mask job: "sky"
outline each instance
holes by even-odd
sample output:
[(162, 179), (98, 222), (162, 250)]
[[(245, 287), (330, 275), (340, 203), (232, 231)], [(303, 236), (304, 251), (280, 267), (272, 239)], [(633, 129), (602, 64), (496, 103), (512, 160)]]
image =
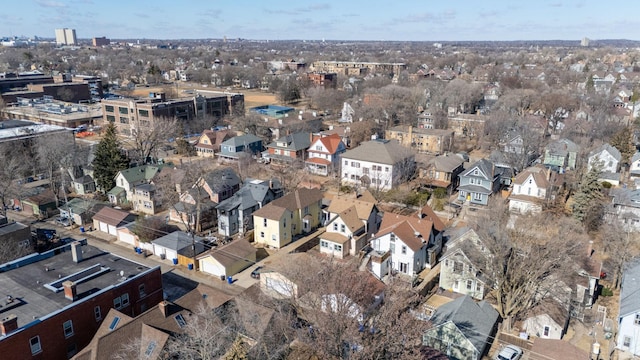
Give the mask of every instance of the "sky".
[(0, 20), (0, 36), (36, 36), (54, 38), (56, 28), (75, 28), (78, 38), (84, 39), (103, 36), (113, 39), (169, 39), (238, 38), (262, 40), (364, 40), (453, 41), (553, 40), (608, 39), (640, 40), (640, 1), (628, 1), (614, 5), (603, 0), (387, 0), (297, 1), (271, 0), (33, 0), (12, 1), (2, 1)]

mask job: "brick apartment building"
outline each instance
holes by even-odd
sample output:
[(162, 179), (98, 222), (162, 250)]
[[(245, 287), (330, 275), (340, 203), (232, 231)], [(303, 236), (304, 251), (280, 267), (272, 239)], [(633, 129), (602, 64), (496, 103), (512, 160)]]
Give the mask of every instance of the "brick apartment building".
[(0, 73), (0, 93), (2, 93), (20, 90), (26, 90), (28, 84), (50, 84), (54, 83), (53, 77), (49, 75), (45, 75), (41, 73)]
[(336, 88), (337, 84), (337, 73), (332, 73), (315, 72), (311, 73), (307, 73), (307, 78), (314, 86), (319, 87), (332, 88)]
[(107, 38), (103, 36), (104, 37), (96, 37), (92, 38), (92, 45), (97, 47), (98, 46), (103, 46), (110, 45), (110, 39)]
[(317, 61), (312, 64), (311, 68), (313, 71), (324, 72), (332, 72), (352, 76), (363, 76), (369, 73), (380, 74), (385, 74), (391, 76), (398, 76), (402, 71), (407, 69), (407, 65), (404, 63), (390, 63), (368, 62), (335, 61)]
[(401, 145), (411, 148), (420, 153), (442, 154), (452, 150), (454, 138), (454, 130), (416, 128), (412, 126), (400, 125), (392, 128), (385, 131), (385, 138), (398, 140)]
[(100, 250), (88, 245), (84, 239), (43, 253), (30, 255), (0, 266), (0, 346), (0, 354), (7, 359), (67, 359), (89, 344), (110, 309), (114, 308), (131, 317), (137, 316), (162, 301), (163, 295), (160, 267), (151, 268)]
[(131, 133), (132, 125), (138, 122), (142, 125), (150, 123), (159, 118), (175, 118), (183, 122), (188, 122), (194, 119), (208, 116), (221, 117), (235, 111), (244, 113), (244, 95), (236, 93), (227, 93), (207, 91), (197, 91), (195, 96), (175, 99), (166, 99), (165, 93), (151, 93), (149, 98), (141, 99), (122, 98), (116, 99), (106, 99), (102, 100), (103, 123), (113, 122), (120, 132), (127, 135)]

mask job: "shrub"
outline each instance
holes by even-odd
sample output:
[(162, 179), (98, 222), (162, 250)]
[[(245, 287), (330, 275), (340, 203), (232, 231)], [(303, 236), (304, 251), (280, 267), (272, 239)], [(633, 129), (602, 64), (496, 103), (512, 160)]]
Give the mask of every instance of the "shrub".
[(444, 199), (447, 195), (447, 190), (444, 188), (436, 188), (433, 193), (433, 196), (437, 199)]
[(601, 291), (601, 295), (606, 297), (609, 296), (613, 296), (613, 290), (609, 288), (605, 287), (603, 287)]
[(606, 181), (602, 182), (602, 187), (606, 189), (610, 189), (612, 186), (612, 184)]

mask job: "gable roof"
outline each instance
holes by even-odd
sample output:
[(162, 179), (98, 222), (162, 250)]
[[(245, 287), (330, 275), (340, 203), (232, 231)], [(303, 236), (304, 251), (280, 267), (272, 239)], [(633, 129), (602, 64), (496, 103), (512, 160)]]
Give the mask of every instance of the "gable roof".
[(528, 358), (531, 360), (545, 360), (552, 359), (575, 360), (581, 360), (590, 358), (589, 353), (564, 340), (536, 338), (528, 354)]
[(247, 241), (243, 239), (239, 239), (214, 249), (212, 249), (198, 256), (198, 260), (211, 256), (213, 258), (226, 268), (240, 261), (245, 262), (249, 262), (251, 266), (254, 262), (249, 260), (250, 255), (255, 255), (256, 249)]
[(376, 237), (380, 237), (390, 233), (392, 233), (415, 252), (419, 250), (423, 245), (429, 241), (431, 232), (433, 228), (433, 223), (426, 219), (421, 219), (416, 216), (407, 216), (390, 213), (385, 213), (383, 217), (381, 225)]
[(565, 156), (569, 153), (577, 153), (579, 150), (579, 146), (570, 140), (563, 138), (549, 144), (544, 148), (552, 155)]
[(514, 185), (523, 185), (529, 177), (533, 177), (533, 180), (539, 188), (543, 188), (547, 189), (550, 185), (550, 184), (547, 178), (548, 170), (541, 166), (533, 166), (535, 167), (530, 167), (524, 170), (516, 176), (513, 182)]
[[(195, 147), (199, 148), (218, 149), (220, 148), (221, 143), (230, 138), (229, 130), (222, 130), (216, 131), (208, 130), (204, 130), (199, 140)], [(205, 144), (200, 141), (204, 136), (209, 140), (209, 144)]]
[(370, 217), (371, 213), (376, 205), (375, 201), (371, 202), (366, 197), (363, 199), (360, 198), (354, 199), (350, 197), (337, 196), (332, 199), (330, 204), (327, 210), (328, 212), (338, 214), (354, 206), (359, 219), (366, 221)]
[(595, 156), (598, 155), (604, 151), (608, 152), (612, 157), (618, 161), (622, 160), (621, 159), (621, 155), (620, 151), (616, 148), (612, 146), (607, 143), (605, 143), (597, 148), (590, 152), (588, 157), (590, 158)]
[(288, 194), (278, 199), (274, 200), (271, 204), (288, 209), (288, 210), (293, 211), (303, 208), (321, 200), (323, 197), (322, 191), (315, 189), (303, 188), (299, 188)]
[(258, 142), (262, 142), (262, 139), (254, 135), (250, 134), (246, 134), (244, 135), (236, 136), (231, 138), (224, 141), (221, 145), (230, 145), (234, 147), (236, 147), (247, 144), (247, 145), (253, 143)]
[(446, 227), (444, 223), (433, 210), (429, 205), (426, 205), (420, 209), (418, 215), (422, 217), (423, 219), (425, 218), (433, 223), (434, 227), (437, 231), (442, 232), (445, 228)]
[(624, 271), (621, 285), (620, 304), (619, 317), (623, 317), (640, 311), (640, 296), (637, 294), (640, 293), (640, 260), (636, 259), (633, 262), (629, 263)]
[[(187, 247), (191, 247), (193, 241), (191, 235), (185, 232), (181, 231), (176, 231), (156, 239), (152, 241), (152, 244), (164, 247), (168, 249), (179, 251)], [(202, 238), (198, 236), (194, 237), (197, 246), (199, 243), (203, 250), (202, 242)]]
[(279, 138), (273, 142), (267, 145), (268, 148), (274, 148), (290, 150), (296, 151), (306, 149), (311, 145), (311, 134), (309, 133), (301, 132), (283, 136)]
[(232, 168), (227, 167), (225, 168), (219, 168), (212, 171), (206, 174), (203, 179), (212, 191), (214, 193), (219, 193), (240, 184), (241, 180)]
[[(319, 142), (327, 149), (327, 153), (331, 154), (335, 154), (339, 147), (342, 142), (341, 138), (338, 134), (334, 133), (327, 136), (314, 137), (311, 145), (317, 142)], [(309, 151), (313, 152), (314, 151), (319, 152), (311, 148), (313, 147), (311, 146), (310, 147)]]
[(365, 161), (382, 164), (393, 165), (409, 157), (414, 156), (414, 154), (412, 150), (401, 145), (395, 140), (386, 140), (376, 139), (378, 140), (367, 141), (362, 143), (356, 148), (349, 150), (342, 154), (342, 159), (352, 159), (361, 161)]
[(460, 156), (453, 154), (445, 154), (447, 155), (437, 156), (429, 161), (428, 164), (433, 166), (436, 170), (447, 172), (451, 172), (463, 164), (464, 160)]
[(364, 225), (363, 222), (359, 219), (355, 205), (342, 212), (338, 215), (340, 218), (349, 229), (352, 233), (365, 226)]
[(109, 207), (104, 207), (94, 215), (93, 219), (113, 226), (117, 226), (121, 225), (125, 222), (130, 222), (124, 220), (131, 220), (134, 216), (133, 214), (120, 210)]
[[(490, 161), (486, 159), (481, 159), (469, 167), (469, 169), (462, 173), (460, 176), (466, 176), (464, 177), (473, 176), (475, 177), (480, 176), (487, 180), (492, 181), (495, 175), (495, 168), (494, 164)], [(481, 175), (473, 175), (473, 171), (477, 168), (480, 171)]]
[(216, 209), (223, 211), (228, 211), (235, 208), (239, 208), (241, 211), (252, 207), (256, 205), (260, 202), (262, 203), (271, 189), (268, 181), (246, 179), (248, 180), (243, 187), (231, 197), (219, 203)]
[(161, 171), (162, 166), (150, 165), (144, 165), (140, 166), (121, 170), (115, 175), (121, 174), (129, 184), (134, 183), (145, 181), (148, 181), (154, 178), (157, 173)]
[(449, 321), (453, 322), (478, 351), (482, 352), (491, 337), (493, 333), (495, 324), (499, 316), (498, 312), (488, 303), (484, 301), (477, 303), (468, 296), (462, 296), (437, 308), (430, 320), (435, 326), (441, 325)]
[(273, 202), (268, 204), (253, 212), (253, 216), (267, 219), (279, 221), (287, 210), (286, 208), (279, 206), (274, 205)]

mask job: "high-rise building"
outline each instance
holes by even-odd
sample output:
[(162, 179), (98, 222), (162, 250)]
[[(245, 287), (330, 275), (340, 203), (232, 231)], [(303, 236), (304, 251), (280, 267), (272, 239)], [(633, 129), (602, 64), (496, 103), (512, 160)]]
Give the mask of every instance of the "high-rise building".
[(105, 46), (110, 44), (110, 39), (107, 38), (103, 36), (104, 37), (96, 37), (92, 38), (92, 42), (93, 46)]
[(56, 39), (56, 43), (59, 45), (77, 45), (77, 42), (76, 33), (75, 29), (63, 28), (59, 29), (55, 30)]

